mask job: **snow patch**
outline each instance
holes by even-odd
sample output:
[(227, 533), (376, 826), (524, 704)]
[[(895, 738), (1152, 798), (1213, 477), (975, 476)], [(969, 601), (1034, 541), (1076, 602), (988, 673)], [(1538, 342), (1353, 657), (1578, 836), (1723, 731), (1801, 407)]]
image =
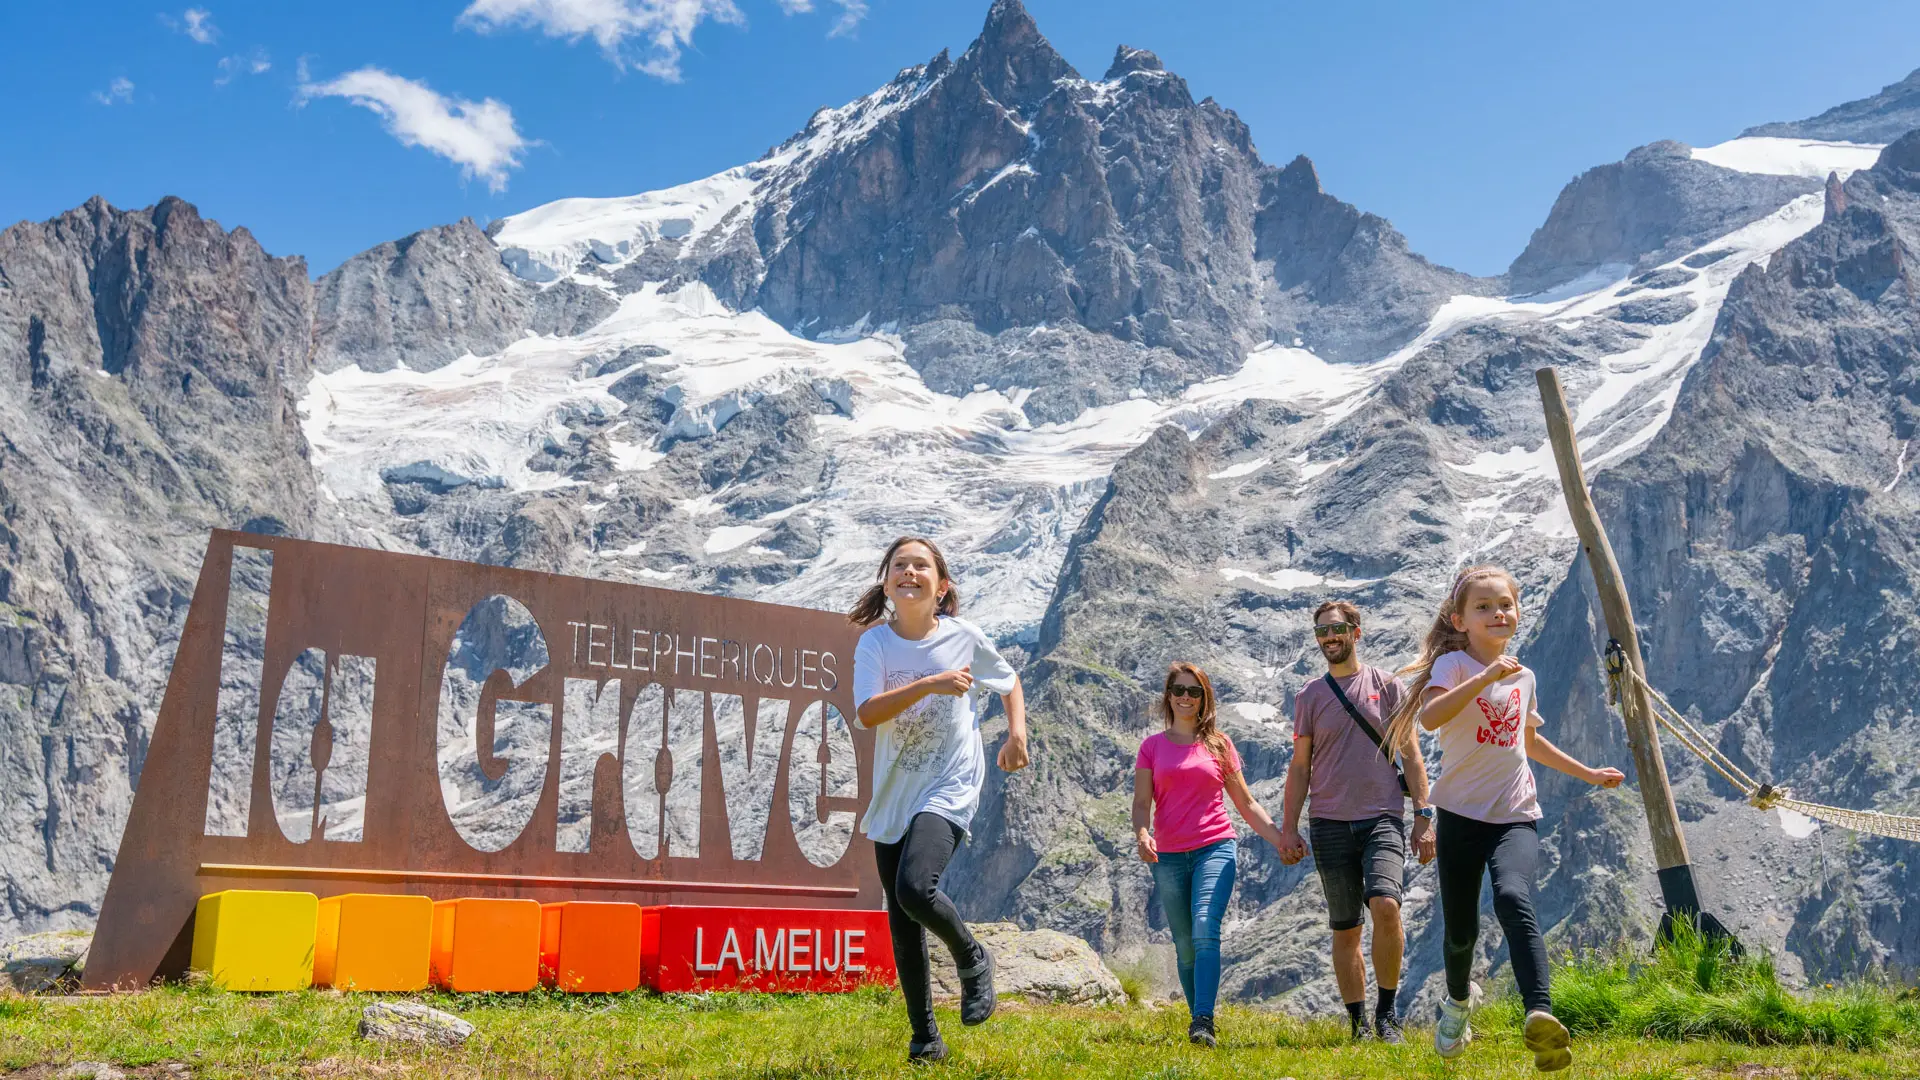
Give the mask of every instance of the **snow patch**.
[(759, 538), (772, 530), (767, 528), (751, 525), (718, 526), (709, 534), (703, 549), (706, 554), (713, 555), (732, 550)]
[(1223, 567), (1218, 570), (1221, 577), (1229, 582), (1245, 580), (1278, 591), (1290, 591), (1307, 588), (1322, 587), (1341, 589), (1362, 587), (1376, 583), (1381, 579), (1348, 579), (1326, 576), (1308, 571), (1285, 568), (1265, 574), (1242, 569)]
[(1855, 170), (1872, 167), (1883, 149), (1882, 145), (1772, 137), (1745, 137), (1702, 148), (1692, 148), (1691, 157), (1723, 168), (1746, 173), (1799, 176), (1822, 179), (1835, 172), (1843, 181)]
[(1213, 473), (1208, 474), (1208, 479), (1229, 479), (1247, 476), (1264, 468), (1270, 464), (1272, 459), (1268, 457), (1262, 457), (1252, 460), (1232, 465)]

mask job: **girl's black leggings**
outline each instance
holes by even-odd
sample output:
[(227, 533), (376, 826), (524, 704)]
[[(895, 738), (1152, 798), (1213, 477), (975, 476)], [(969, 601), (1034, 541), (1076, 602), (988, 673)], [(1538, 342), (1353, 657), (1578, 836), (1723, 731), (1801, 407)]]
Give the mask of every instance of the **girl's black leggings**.
[(932, 1008), (927, 931), (932, 931), (951, 951), (957, 967), (964, 970), (975, 966), (980, 948), (948, 896), (938, 889), (939, 880), (965, 834), (959, 826), (932, 812), (917, 813), (898, 843), (874, 843), (878, 866), (886, 897), (890, 931), (898, 975), (915, 1042), (929, 1042), (938, 1035)]
[(1539, 842), (1535, 822), (1487, 823), (1439, 809), (1437, 833), (1438, 874), (1444, 923), (1444, 956), (1448, 991), (1456, 1001), (1468, 1000), (1473, 957), (1478, 936), (1482, 877), (1490, 871), (1493, 884), (1493, 908), (1507, 939), (1511, 965), (1527, 1010), (1551, 1011), (1547, 955), (1532, 900), (1539, 861)]

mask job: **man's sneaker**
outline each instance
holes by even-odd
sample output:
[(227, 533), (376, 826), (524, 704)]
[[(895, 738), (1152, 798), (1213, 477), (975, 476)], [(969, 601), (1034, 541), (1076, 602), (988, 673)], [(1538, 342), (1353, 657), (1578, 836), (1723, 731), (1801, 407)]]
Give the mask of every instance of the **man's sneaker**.
[(1434, 1043), (1436, 1051), (1441, 1057), (1451, 1059), (1461, 1054), (1472, 1039), (1472, 1033), (1469, 1022), (1470, 1007), (1467, 1003), (1455, 1001), (1449, 997), (1443, 998), (1435, 1030)]
[(1373, 1031), (1363, 1016), (1358, 1018), (1350, 1018), (1350, 1037), (1352, 1041), (1357, 1042), (1365, 1041), (1373, 1037)]
[(942, 1039), (936, 1034), (930, 1042), (920, 1042), (910, 1041), (908, 1057), (910, 1063), (931, 1063), (945, 1061), (949, 1054), (948, 1048)]
[(1194, 1016), (1190, 1022), (1188, 1034), (1189, 1039), (1192, 1044), (1209, 1048), (1216, 1047), (1216, 1035), (1213, 1016)]
[(993, 976), (994, 966), (992, 954), (984, 945), (979, 945), (980, 958), (974, 966), (959, 972), (962, 988), (960, 1012), (963, 1024), (967, 1026), (979, 1025), (989, 1019), (995, 1010), (997, 1002)]
[(1536, 1070), (1548, 1072), (1566, 1069), (1571, 1064), (1570, 1035), (1565, 1025), (1546, 1010), (1534, 1010), (1527, 1013), (1523, 1030), (1524, 1045), (1535, 1054)]
[(1392, 1012), (1376, 1013), (1374, 1020), (1374, 1034), (1380, 1042), (1388, 1044), (1401, 1044), (1405, 1042), (1400, 1023)]

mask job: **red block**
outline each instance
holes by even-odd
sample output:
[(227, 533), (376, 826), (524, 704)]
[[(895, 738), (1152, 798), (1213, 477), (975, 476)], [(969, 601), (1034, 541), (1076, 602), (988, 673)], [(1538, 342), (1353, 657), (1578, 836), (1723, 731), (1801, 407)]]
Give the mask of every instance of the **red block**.
[(542, 905), (541, 978), (544, 984), (570, 992), (623, 992), (637, 989), (641, 980), (642, 910), (636, 903), (566, 902)]
[(661, 992), (732, 990), (819, 992), (847, 991), (868, 983), (894, 984), (897, 979), (885, 911), (689, 906), (657, 906), (643, 909), (641, 973), (645, 984)]

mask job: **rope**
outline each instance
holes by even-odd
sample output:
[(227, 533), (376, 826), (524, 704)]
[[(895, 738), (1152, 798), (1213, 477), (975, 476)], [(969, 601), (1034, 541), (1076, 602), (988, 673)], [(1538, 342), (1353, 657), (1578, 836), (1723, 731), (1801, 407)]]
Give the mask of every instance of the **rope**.
[(1713, 744), (1712, 739), (1676, 708), (1627, 661), (1624, 649), (1618, 641), (1610, 639), (1605, 651), (1609, 706), (1620, 707), (1623, 679), (1630, 678), (1650, 697), (1654, 719), (1675, 739), (1712, 768), (1758, 810), (1783, 809), (1858, 832), (1920, 843), (1920, 816), (1906, 816), (1833, 807), (1794, 798), (1790, 790), (1755, 780)]

